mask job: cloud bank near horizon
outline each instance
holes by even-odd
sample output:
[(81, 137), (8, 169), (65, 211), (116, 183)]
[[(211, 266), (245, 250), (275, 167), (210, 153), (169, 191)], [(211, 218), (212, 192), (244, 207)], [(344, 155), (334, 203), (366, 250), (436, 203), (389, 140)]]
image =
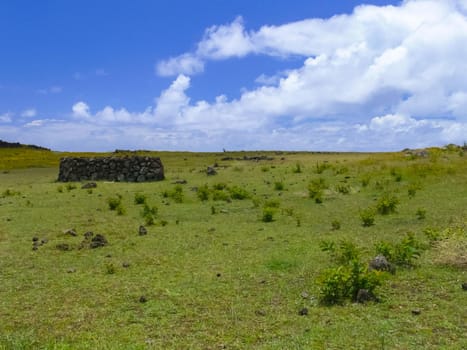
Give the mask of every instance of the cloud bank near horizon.
[[(62, 150), (107, 150), (115, 148), (133, 148), (206, 151), (225, 149), (253, 149), (379, 151), (463, 142), (467, 140), (467, 45), (467, 0), (407, 0), (396, 6), (358, 6), (351, 14), (334, 16), (328, 19), (311, 18), (278, 26), (264, 26), (255, 31), (246, 29), (242, 18), (238, 17), (232, 23), (208, 27), (194, 50), (156, 63), (156, 73), (161, 76), (174, 76), (173, 82), (155, 100), (153, 105), (140, 112), (131, 112), (124, 108), (116, 109), (110, 106), (95, 111), (84, 101), (76, 101), (68, 116), (29, 120), (41, 114), (31, 107), (22, 114), (30, 119), (20, 125), (14, 124), (14, 116), (9, 113), (0, 114), (0, 125), (10, 138), (17, 139), (27, 134), (27, 141)], [(279, 72), (273, 76), (265, 76), (259, 66), (255, 88), (245, 91), (235, 100), (220, 94), (214, 101), (192, 101), (189, 94), (192, 79), (201, 74), (210, 62), (244, 58), (251, 55), (284, 60), (301, 58), (301, 67)]]

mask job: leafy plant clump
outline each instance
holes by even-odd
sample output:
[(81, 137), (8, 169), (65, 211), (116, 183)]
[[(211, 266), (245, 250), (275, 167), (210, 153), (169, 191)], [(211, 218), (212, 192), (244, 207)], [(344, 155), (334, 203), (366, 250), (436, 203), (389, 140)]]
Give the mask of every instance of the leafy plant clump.
[(118, 207), (122, 205), (122, 196), (117, 194), (115, 197), (111, 197), (107, 199), (107, 202), (110, 210), (112, 211), (117, 210)]
[(163, 197), (167, 198), (171, 198), (176, 203), (183, 203), (184, 198), (183, 187), (180, 185), (176, 185), (172, 190), (163, 192)]
[[(384, 273), (373, 270), (370, 271), (366, 265), (357, 260), (352, 260), (350, 264), (346, 265), (342, 265), (326, 270), (317, 281), (320, 288), (319, 301), (323, 304), (328, 305), (343, 304), (346, 300), (363, 302), (370, 300), (377, 300), (376, 292), (376, 288), (382, 284)], [(365, 299), (361, 299), (360, 294), (363, 290), (366, 295)]]
[(204, 186), (199, 187), (197, 191), (197, 197), (202, 201), (209, 201), (210, 191), (207, 185), (202, 185)]
[(323, 202), (324, 189), (328, 188), (328, 187), (324, 179), (325, 178), (320, 178), (312, 180), (308, 187), (308, 193), (310, 198), (315, 200), (315, 202), (319, 204)]
[(232, 199), (241, 200), (250, 198), (252, 196), (246, 190), (238, 186), (234, 186), (228, 189), (228, 190)]
[(396, 212), (397, 204), (398, 206), (399, 202), (398, 198), (392, 195), (388, 194), (384, 194), (378, 201), (376, 205), (376, 209), (379, 214), (383, 215), (387, 215)]
[(361, 261), (361, 249), (356, 246), (352, 241), (345, 240), (337, 244), (331, 241), (321, 241), (320, 246), (321, 250), (329, 253), (332, 261), (338, 265), (327, 270), (318, 278), (318, 282), (320, 289), (320, 294), (319, 299), (322, 304), (328, 305), (341, 304), (348, 300), (355, 302), (365, 302), (371, 300), (378, 300), (375, 289), (382, 284), (384, 273), (380, 271), (369, 270), (368, 265)]
[(137, 205), (138, 205), (146, 203), (147, 198), (146, 195), (145, 195), (141, 193), (135, 193), (134, 199), (134, 203)]
[(284, 190), (285, 187), (283, 182), (281, 181), (276, 181), (274, 184), (274, 188), (276, 191), (280, 191)]
[(146, 203), (145, 203), (142, 210), (141, 215), (145, 221), (146, 225), (150, 226), (155, 224), (155, 221), (158, 213), (158, 209), (157, 206), (150, 206)]
[(374, 225), (375, 219), (375, 211), (372, 207), (365, 209), (360, 211), (360, 218), (364, 227), (369, 227), (373, 225)]
[(415, 266), (415, 260), (419, 258), (424, 248), (424, 247), (415, 237), (413, 233), (408, 233), (399, 243), (393, 244), (386, 242), (380, 242), (375, 246), (377, 255), (378, 254), (384, 255), (388, 261), (399, 266), (404, 267), (411, 267)]

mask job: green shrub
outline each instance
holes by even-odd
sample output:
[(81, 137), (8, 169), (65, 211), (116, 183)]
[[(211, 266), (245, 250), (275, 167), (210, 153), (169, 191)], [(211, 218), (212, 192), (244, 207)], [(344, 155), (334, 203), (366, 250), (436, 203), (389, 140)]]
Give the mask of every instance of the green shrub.
[(301, 164), (297, 162), (295, 166), (292, 170), (293, 173), (302, 173), (302, 169)]
[(212, 197), (214, 201), (230, 201), (230, 197), (228, 193), (222, 190), (220, 190), (216, 189), (212, 191)]
[(431, 227), (428, 227), (424, 229), (423, 232), (428, 239), (430, 243), (430, 245), (433, 245), (440, 240), (442, 236), (439, 230)]
[(68, 183), (66, 186), (66, 190), (69, 192), (77, 188), (77, 186), (76, 185), (72, 183)]
[(123, 207), (122, 203), (118, 203), (120, 204), (116, 207), (116, 211), (117, 215), (124, 215), (126, 214), (126, 210), (124, 206)]
[(223, 190), (228, 188), (227, 184), (225, 183), (216, 183), (218, 184), (214, 184), (213, 187), (214, 190)]
[(315, 200), (316, 203), (322, 203), (323, 199), (324, 190), (328, 187), (324, 179), (323, 178), (320, 178), (312, 180), (308, 187), (308, 193), (310, 198)]
[(376, 253), (384, 255), (388, 261), (399, 266), (406, 267), (413, 267), (416, 259), (420, 257), (423, 247), (421, 243), (417, 241), (413, 233), (408, 233), (399, 243), (393, 244), (386, 242), (380, 242), (375, 245)]
[(2, 197), (8, 197), (18, 195), (22, 194), (20, 192), (9, 189), (7, 189), (2, 192)]
[(426, 209), (422, 208), (418, 208), (416, 212), (417, 219), (422, 220), (426, 218)]
[(357, 297), (360, 290), (366, 290), (369, 296), (376, 300), (375, 289), (382, 284), (383, 273), (374, 270), (370, 271), (366, 265), (354, 259), (349, 265), (342, 265), (327, 270), (318, 280), (318, 284), (320, 288), (319, 301), (323, 304), (328, 305), (341, 304), (347, 300), (357, 301)]
[(341, 224), (339, 220), (333, 220), (331, 223), (332, 230), (339, 230), (341, 228)]
[(279, 208), (280, 206), (280, 201), (277, 199), (269, 199), (271, 200), (267, 200), (264, 204), (264, 207), (275, 208)]
[(182, 203), (184, 198), (183, 189), (184, 188), (180, 185), (176, 185), (171, 191), (164, 191), (163, 193), (163, 197), (173, 199), (175, 203)]
[(63, 185), (62, 187), (61, 185), (57, 187), (57, 192), (62, 193), (63, 193)]
[(408, 195), (411, 198), (413, 198), (415, 195), (417, 191), (417, 190), (421, 189), (421, 186), (419, 184), (415, 183), (410, 183), (407, 189)]
[(375, 211), (372, 207), (365, 209), (360, 211), (360, 218), (364, 227), (369, 227), (373, 225), (374, 225), (375, 219)]
[(323, 172), (329, 168), (330, 168), (330, 164), (326, 162), (321, 162), (323, 163), (316, 162), (315, 172), (318, 174), (322, 174)]
[(276, 191), (280, 191), (284, 190), (284, 183), (281, 181), (276, 181), (274, 184), (274, 188)]
[(262, 217), (262, 221), (268, 223), (268, 222), (272, 222), (274, 220), (274, 216), (275, 212), (274, 208), (268, 207), (264, 207), (263, 210)]
[(237, 186), (232, 186), (234, 187), (229, 188), (230, 195), (232, 199), (241, 200), (246, 199), (251, 197), (251, 195), (246, 190), (242, 188)]
[(146, 195), (145, 195), (141, 193), (135, 193), (134, 199), (134, 203), (137, 205), (138, 205), (146, 203), (146, 199), (147, 201)]
[(379, 214), (383, 215), (387, 215), (396, 212), (396, 208), (399, 203), (399, 201), (397, 197), (388, 194), (384, 194), (378, 201), (376, 205), (376, 209)]
[(321, 250), (329, 253), (333, 261), (337, 263), (342, 265), (346, 265), (350, 264), (353, 260), (359, 260), (361, 253), (359, 248), (352, 242), (347, 240), (343, 240), (337, 245), (331, 241), (320, 241), (320, 248)]
[(155, 220), (157, 216), (158, 212), (158, 210), (157, 206), (150, 206), (146, 203), (144, 203), (143, 210), (142, 208), (141, 215), (145, 221), (146, 225), (150, 226), (155, 224)]
[(116, 197), (111, 197), (107, 199), (107, 202), (110, 210), (117, 210), (117, 209), (121, 204), (121, 197), (117, 195)]
[(200, 187), (199, 187), (197, 192), (197, 196), (201, 201), (205, 201), (209, 200), (210, 191), (207, 185), (205, 185)]

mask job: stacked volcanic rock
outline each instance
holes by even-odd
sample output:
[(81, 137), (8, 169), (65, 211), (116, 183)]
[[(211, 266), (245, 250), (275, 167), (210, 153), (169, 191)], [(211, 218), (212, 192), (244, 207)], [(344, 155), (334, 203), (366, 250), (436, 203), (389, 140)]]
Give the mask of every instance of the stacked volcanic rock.
[(102, 180), (125, 182), (135, 182), (156, 181), (164, 179), (164, 170), (163, 165), (159, 157), (135, 156), (128, 156), (126, 157), (109, 157), (89, 158), (81, 157), (77, 158), (73, 157), (65, 157), (60, 160), (60, 167), (58, 181), (64, 182), (75, 181)]

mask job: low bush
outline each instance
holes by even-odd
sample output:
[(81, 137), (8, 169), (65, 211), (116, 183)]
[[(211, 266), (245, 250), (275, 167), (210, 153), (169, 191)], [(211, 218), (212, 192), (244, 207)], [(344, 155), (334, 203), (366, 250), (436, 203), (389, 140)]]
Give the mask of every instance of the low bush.
[(374, 225), (375, 219), (375, 211), (372, 207), (365, 209), (360, 211), (360, 218), (364, 227), (369, 227), (373, 225)]
[(376, 244), (375, 247), (376, 253), (379, 254), (384, 255), (388, 261), (396, 265), (403, 267), (413, 267), (415, 264), (415, 260), (419, 258), (424, 248), (422, 244), (418, 241), (416, 239), (413, 233), (409, 233), (398, 243), (393, 244), (388, 242), (383, 241)]
[(363, 289), (371, 300), (376, 300), (376, 288), (381, 285), (384, 273), (373, 270), (369, 271), (367, 265), (353, 259), (349, 265), (341, 265), (327, 270), (322, 274), (318, 280), (319, 290), (320, 288), (319, 301), (323, 304), (328, 305), (341, 304), (348, 300), (355, 302), (358, 301), (359, 293)]
[(275, 209), (270, 207), (267, 207), (267, 206), (263, 208), (262, 217), (262, 221), (266, 223), (271, 222), (274, 220)]
[(251, 195), (246, 190), (242, 188), (237, 186), (232, 186), (234, 187), (229, 188), (230, 197), (233, 199), (240, 200), (247, 199), (251, 197)]
[(308, 187), (308, 193), (310, 198), (315, 200), (315, 202), (319, 204), (323, 202), (324, 189), (328, 188), (327, 184), (323, 178), (320, 178), (312, 180)]
[(199, 187), (197, 192), (197, 196), (201, 201), (205, 201), (209, 200), (210, 192), (210, 191), (207, 185), (202, 185), (204, 186)]
[(107, 201), (108, 205), (110, 210), (115, 211), (113, 210), (117, 210), (118, 207), (121, 206), (122, 197), (118, 195), (117, 196), (108, 198)]
[(274, 184), (274, 188), (276, 191), (280, 191), (284, 190), (284, 183), (281, 181), (276, 181)]
[(146, 195), (145, 195), (141, 193), (135, 193), (134, 199), (134, 203), (137, 205), (138, 205), (146, 203), (147, 198)]
[(383, 215), (387, 215), (396, 212), (397, 204), (398, 206), (399, 202), (398, 198), (392, 195), (388, 194), (384, 194), (378, 201), (376, 205), (376, 209), (379, 214)]

